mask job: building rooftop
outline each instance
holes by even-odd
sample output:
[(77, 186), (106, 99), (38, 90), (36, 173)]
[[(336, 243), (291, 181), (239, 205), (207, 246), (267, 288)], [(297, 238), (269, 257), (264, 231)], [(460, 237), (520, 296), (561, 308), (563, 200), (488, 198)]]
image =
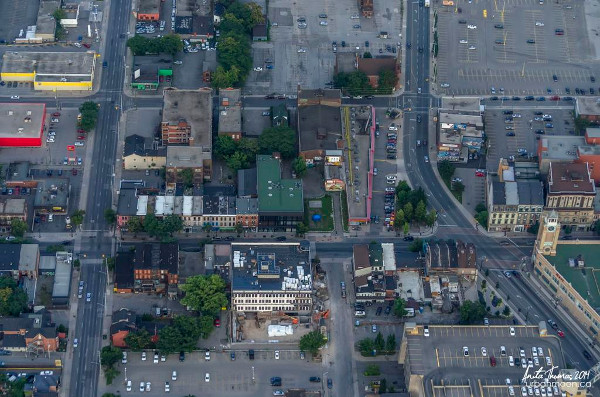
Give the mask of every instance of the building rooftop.
[[(600, 243), (588, 241), (586, 244), (579, 244), (575, 241), (566, 243), (560, 242), (556, 248), (556, 256), (546, 256), (545, 258), (553, 265), (560, 274), (579, 294), (584, 299), (600, 314), (600, 288), (597, 282), (598, 277), (600, 277), (600, 257), (597, 252), (600, 252)], [(578, 266), (578, 259), (583, 260), (583, 267)], [(571, 261), (575, 266), (571, 268), (570, 259)]]
[(8, 216), (19, 215), (23, 215), (26, 210), (26, 200), (21, 198), (2, 198), (0, 201), (0, 215)]
[(165, 148), (153, 148), (151, 142), (147, 143), (145, 138), (137, 134), (133, 134), (126, 137), (124, 143), (123, 156), (127, 156), (135, 154), (141, 156), (156, 156), (161, 154), (166, 155), (166, 151)]
[(582, 156), (589, 155), (597, 156), (600, 155), (600, 145), (588, 145), (584, 146), (580, 146), (577, 148), (577, 152), (578, 156)]
[(300, 151), (302, 152), (319, 149), (317, 150), (337, 149), (337, 141), (342, 138), (341, 115), (340, 107), (318, 105), (298, 107), (298, 128), (300, 145)]
[(466, 244), (459, 240), (455, 241), (441, 241), (436, 241), (426, 242), (424, 245), (425, 254), (428, 260), (429, 268), (434, 269), (467, 268), (476, 268), (476, 251), (474, 246), (471, 242)]
[(358, 66), (358, 70), (364, 72), (368, 76), (379, 75), (381, 71), (385, 70), (394, 71), (396, 67), (397, 63), (397, 59), (392, 56), (387, 56), (385, 57), (367, 58), (363, 58), (359, 57), (357, 61)]
[(135, 66), (132, 71), (132, 83), (154, 83), (159, 84), (159, 68), (155, 65), (147, 65), (143, 65)]
[(39, 244), (21, 244), (19, 271), (20, 270), (26, 272), (37, 274), (38, 269), (37, 268), (39, 261)]
[(236, 198), (236, 213), (242, 215), (247, 215), (258, 214), (258, 199), (254, 198)]
[(573, 161), (577, 159), (577, 151), (578, 147), (586, 145), (585, 137), (579, 136), (558, 136), (544, 135), (542, 139), (539, 142), (541, 153), (541, 159), (568, 161)]
[(138, 13), (143, 14), (158, 14), (160, 10), (160, 8), (161, 0), (140, 0), (138, 3)]
[(367, 244), (354, 244), (353, 247), (353, 257), (354, 271), (370, 267), (369, 254), (369, 248)]
[(136, 193), (136, 189), (126, 189), (122, 188), (119, 192), (117, 214), (123, 216), (135, 216), (137, 213), (138, 198)]
[(300, 251), (300, 243), (269, 244), (251, 243), (231, 243), (233, 270), (232, 290), (237, 291), (259, 290), (264, 291), (312, 291), (312, 275), (308, 251)]
[(62, 251), (60, 252), (56, 252), (56, 265), (52, 295), (53, 298), (64, 298), (69, 296), (71, 282), (72, 260), (72, 253)]
[(586, 128), (586, 136), (590, 137), (591, 138), (600, 138), (600, 128), (596, 127), (590, 127)]
[(46, 107), (44, 103), (13, 103), (7, 102), (5, 103), (0, 103), (0, 138), (38, 138), (42, 136)]
[(203, 214), (208, 215), (236, 215), (236, 198), (232, 196), (212, 196), (205, 195), (203, 198)]
[(38, 183), (37, 190), (34, 201), (34, 207), (38, 208), (51, 207), (59, 207), (66, 208), (68, 204), (69, 192), (69, 178), (49, 178), (39, 180)]
[(260, 37), (267, 37), (267, 28), (266, 24), (262, 23), (258, 23), (260, 24), (255, 25), (252, 30), (252, 36), (253, 38)]
[(167, 270), (171, 274), (177, 274), (179, 261), (178, 252), (178, 243), (143, 243), (135, 245), (134, 269)]
[(126, 289), (133, 288), (134, 284), (134, 267), (135, 253), (131, 251), (121, 251), (123, 252), (118, 252), (115, 261), (115, 271), (114, 284), (115, 288), (122, 289)]
[(336, 73), (351, 73), (357, 69), (357, 55), (353, 52), (336, 52)]
[(240, 133), (242, 130), (241, 97), (241, 89), (222, 89), (219, 94), (219, 114), (218, 129), (219, 133)]
[(211, 153), (204, 151), (204, 148), (199, 146), (167, 146), (166, 163), (166, 168), (191, 168), (202, 167), (204, 160), (211, 160)]
[(17, 271), (19, 267), (20, 258), (21, 252), (21, 244), (2, 244), (0, 247), (0, 273), (4, 273)]
[(460, 97), (456, 98), (454, 97), (446, 96), (442, 98), (442, 105), (440, 110), (444, 112), (454, 111), (466, 114), (479, 115), (481, 111), (480, 104), (481, 106), (481, 99), (478, 97)]
[(2, 73), (35, 73), (38, 81), (42, 78), (47, 77), (55, 80), (57, 76), (66, 78), (69, 81), (77, 81), (88, 80), (95, 67), (96, 54), (94, 51), (78, 52), (31, 52), (6, 52), (3, 57)]
[(515, 206), (522, 205), (544, 205), (543, 192), (543, 186), (541, 181), (529, 180), (524, 180), (500, 182), (497, 176), (493, 176), (489, 178), (492, 186), (493, 205), (511, 205)]
[(257, 168), (251, 168), (249, 169), (242, 169), (238, 170), (237, 176), (238, 186), (238, 196), (243, 197), (245, 196), (250, 197), (257, 197)]
[(548, 178), (548, 194), (561, 194), (578, 193), (596, 194), (595, 184), (590, 175), (587, 163), (550, 163)]
[(180, 120), (184, 120), (191, 126), (191, 134), (192, 140), (190, 146), (200, 146), (206, 148), (210, 151), (212, 147), (212, 89), (206, 88), (197, 90), (186, 90), (170, 89), (164, 90), (164, 100), (162, 122), (172, 124), (178, 124)]
[(296, 179), (282, 179), (281, 174), (280, 161), (268, 155), (257, 155), (257, 175), (258, 195), (259, 213), (303, 213), (304, 209), (302, 180)]
[(50, 35), (54, 36), (56, 27), (56, 21), (52, 15), (56, 9), (60, 8), (60, 1), (41, 1), (39, 6), (37, 19), (36, 24), (36, 35)]
[(600, 100), (598, 97), (590, 96), (591, 97), (583, 96), (578, 96), (576, 100), (575, 111), (576, 109), (576, 115), (600, 115)]
[[(439, 121), (441, 128), (456, 128), (460, 130), (465, 130), (468, 126), (474, 127), (478, 129), (483, 129), (483, 119), (479, 112), (476, 114), (472, 114), (472, 112), (464, 112), (460, 110), (450, 110), (446, 109), (439, 112)], [(447, 124), (447, 126), (443, 125)]]

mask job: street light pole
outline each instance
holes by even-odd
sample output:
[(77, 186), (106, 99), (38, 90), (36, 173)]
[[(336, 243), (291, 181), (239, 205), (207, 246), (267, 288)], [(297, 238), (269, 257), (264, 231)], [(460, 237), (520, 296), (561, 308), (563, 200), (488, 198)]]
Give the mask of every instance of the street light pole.
[(322, 389), (322, 393), (324, 396), (325, 392), (324, 387), (325, 376), (328, 375), (329, 372), (327, 371), (322, 374), (321, 385)]

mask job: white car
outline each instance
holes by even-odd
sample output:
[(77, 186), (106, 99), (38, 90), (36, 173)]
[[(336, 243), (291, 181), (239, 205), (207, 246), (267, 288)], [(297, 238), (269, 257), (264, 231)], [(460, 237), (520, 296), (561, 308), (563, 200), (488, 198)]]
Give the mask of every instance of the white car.
[(205, 354), (205, 359), (206, 361), (210, 361), (210, 351), (206, 351)]
[(80, 43), (76, 42), (72, 44), (74, 45), (74, 46), (78, 48), (81, 48), (82, 46)]
[(178, 380), (177, 379), (177, 371), (173, 370), (175, 371), (172, 371), (172, 374), (171, 379), (174, 381)]
[(468, 357), (469, 355), (469, 351), (468, 347), (464, 346), (466, 347), (463, 347), (463, 355), (464, 357)]
[(53, 123), (58, 123), (59, 121), (59, 119), (57, 118), (52, 118), (51, 121)]
[(536, 347), (532, 347), (531, 350), (532, 351), (532, 355), (533, 357), (537, 357), (538, 355), (537, 349)]
[(140, 392), (144, 392), (145, 388), (145, 384), (142, 380), (142, 382), (140, 382)]
[(481, 350), (482, 356), (485, 357), (487, 356), (487, 349), (484, 347), (482, 347)]
[(545, 357), (546, 363), (547, 366), (552, 366), (552, 362), (550, 357), (548, 356)]
[(54, 137), (52, 136), (50, 137), (48, 137), (46, 141), (48, 143), (54, 143), (55, 141)]
[(393, 122), (388, 128), (389, 131), (398, 131), (398, 128)]
[(76, 141), (74, 144), (74, 146), (78, 146), (82, 147), (84, 146), (84, 142), (82, 141)]
[(535, 26), (542, 27), (544, 26), (544, 23), (539, 21), (536, 21), (535, 24)]
[(205, 381), (206, 383), (210, 382), (210, 375), (211, 374), (207, 373), (205, 375)]
[(501, 346), (500, 349), (501, 356), (506, 356), (506, 350), (505, 346)]
[(468, 27), (467, 25), (468, 29), (475, 29), (478, 27), (475, 25), (468, 25)]
[(424, 328), (424, 335), (425, 337), (429, 337), (430, 333), (429, 332), (429, 327), (427, 326), (422, 327)]
[(141, 355), (141, 359), (142, 361), (146, 361), (146, 353), (144, 350)]
[(450, 84), (448, 83), (444, 83), (440, 84), (440, 87), (445, 88), (451, 87), (450, 86)]
[(460, 40), (459, 43), (462, 44), (468, 44), (468, 40), (462, 39), (464, 40)]
[(299, 53), (306, 53), (306, 49), (305, 48), (301, 48), (296, 51)]
[(279, 360), (280, 356), (279, 352), (277, 349), (275, 352), (275, 359), (278, 360)]
[(257, 72), (259, 72), (263, 70), (263, 68), (261, 67), (255, 67), (253, 70)]
[(179, 65), (181, 65), (183, 62), (180, 60), (176, 61), (175, 60), (174, 64)]
[(424, 161), (427, 163), (429, 163), (429, 157), (428, 156), (424, 156)]
[(524, 357), (522, 358), (526, 357), (525, 350), (522, 348), (520, 348), (520, 357)]
[(129, 380), (128, 379), (126, 387), (126, 391), (131, 392), (132, 390), (132, 382), (133, 381)]
[(145, 390), (148, 392), (152, 391), (151, 390), (151, 382), (146, 382), (146, 386)]
[(53, 137), (56, 136), (56, 132), (54, 131), (50, 131), (48, 134), (49, 137)]
[(168, 381), (166, 381), (165, 384), (164, 391), (166, 392), (170, 392), (170, 385)]
[(16, 95), (14, 95), (10, 97), (11, 99), (16, 100), (20, 99), (20, 96)]
[(538, 352), (538, 356), (540, 357), (543, 357), (543, 349), (540, 347), (537, 348)]
[(354, 19), (358, 19), (361, 17), (357, 14), (354, 14), (349, 18)]
[(326, 21), (321, 21), (320, 24), (322, 26), (327, 26), (328, 24), (328, 22)]
[(468, 49), (470, 50), (474, 50), (477, 48), (475, 46), (471, 45), (471, 47), (470, 45)]
[(164, 355), (161, 355), (160, 361), (163, 362), (167, 361), (166, 360), (166, 355), (162, 354)]
[(509, 366), (512, 367), (514, 366), (514, 358), (511, 354), (509, 357)]
[(122, 352), (123, 356), (122, 357), (122, 364), (127, 364), (127, 352)]
[(389, 181), (396, 181), (397, 177), (396, 175), (390, 174), (391, 175), (387, 175), (386, 178)]
[(153, 363), (157, 364), (158, 362), (159, 364), (159, 357), (158, 353), (154, 353)]
[(75, 338), (73, 343), (73, 347), (76, 348), (78, 347), (78, 340), (79, 339)]
[(514, 327), (510, 327), (509, 332), (510, 332), (510, 336), (515, 336), (515, 329)]

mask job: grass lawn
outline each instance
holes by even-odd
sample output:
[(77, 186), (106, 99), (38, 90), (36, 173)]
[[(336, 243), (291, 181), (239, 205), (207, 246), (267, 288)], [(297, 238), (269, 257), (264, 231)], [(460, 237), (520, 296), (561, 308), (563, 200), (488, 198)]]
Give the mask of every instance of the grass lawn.
[(462, 204), (462, 192), (456, 191), (451, 189), (451, 182), (444, 180), (444, 182), (448, 188), (457, 200)]
[(349, 224), (348, 219), (349, 217), (348, 212), (347, 195), (345, 190), (344, 189), (341, 193), (340, 198), (342, 209), (342, 222), (344, 231), (347, 232), (349, 231)]
[[(308, 226), (310, 231), (334, 231), (333, 205), (333, 201), (331, 195), (327, 194), (319, 199), (305, 199), (305, 221)], [(310, 208), (309, 203), (311, 201), (321, 201), (321, 208)], [(321, 215), (321, 220), (317, 222), (313, 221), (313, 214), (317, 214)]]

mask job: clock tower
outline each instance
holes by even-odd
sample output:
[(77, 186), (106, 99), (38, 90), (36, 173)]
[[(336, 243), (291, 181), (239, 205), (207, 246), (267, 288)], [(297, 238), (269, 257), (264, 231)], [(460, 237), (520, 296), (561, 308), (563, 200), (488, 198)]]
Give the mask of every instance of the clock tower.
[(555, 211), (551, 211), (543, 216), (543, 223), (539, 229), (537, 241), (537, 248), (538, 252), (546, 256), (556, 256), (556, 247), (560, 232), (560, 225), (558, 222), (558, 215)]

